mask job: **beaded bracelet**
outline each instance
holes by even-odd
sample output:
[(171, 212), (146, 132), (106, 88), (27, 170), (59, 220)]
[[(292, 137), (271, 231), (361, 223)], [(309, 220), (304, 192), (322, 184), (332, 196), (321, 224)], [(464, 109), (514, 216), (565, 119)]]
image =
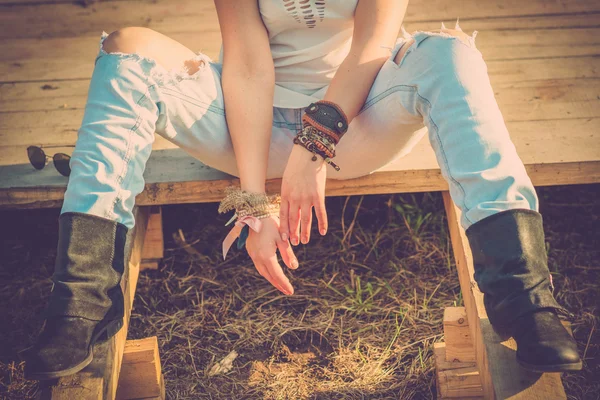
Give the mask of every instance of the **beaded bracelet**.
[(317, 154), (323, 158), (325, 162), (331, 165), (337, 172), (341, 168), (330, 159), (335, 157), (335, 150), (327, 145), (321, 140), (312, 135), (306, 132), (306, 128), (305, 130), (299, 132), (294, 139), (294, 144), (298, 144), (305, 148), (313, 154), (312, 160), (317, 162)]

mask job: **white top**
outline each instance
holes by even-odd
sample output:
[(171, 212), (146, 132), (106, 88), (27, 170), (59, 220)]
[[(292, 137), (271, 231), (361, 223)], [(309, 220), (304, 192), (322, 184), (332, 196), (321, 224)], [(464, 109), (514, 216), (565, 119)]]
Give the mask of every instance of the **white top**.
[[(349, 52), (353, 33), (354, 15), (358, 0), (259, 0), (260, 13), (268, 32), (275, 71), (275, 79), (274, 106), (285, 108), (302, 108), (323, 98), (330, 82), (338, 68)], [(222, 63), (222, 53), (220, 57)]]

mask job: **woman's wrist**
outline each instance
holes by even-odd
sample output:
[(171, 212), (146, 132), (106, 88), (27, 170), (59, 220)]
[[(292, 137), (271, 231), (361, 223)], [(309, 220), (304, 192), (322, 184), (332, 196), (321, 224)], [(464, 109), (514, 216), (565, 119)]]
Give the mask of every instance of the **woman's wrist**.
[(252, 182), (240, 181), (240, 185), (241, 189), (247, 192), (254, 193), (266, 193), (266, 186), (264, 180), (262, 183), (258, 181), (256, 182)]
[(294, 146), (292, 150), (292, 154), (290, 158), (297, 162), (301, 162), (309, 166), (314, 166), (318, 168), (322, 166), (325, 162), (322, 157), (317, 157), (317, 161), (313, 161), (314, 154), (306, 149), (305, 147), (299, 146)]

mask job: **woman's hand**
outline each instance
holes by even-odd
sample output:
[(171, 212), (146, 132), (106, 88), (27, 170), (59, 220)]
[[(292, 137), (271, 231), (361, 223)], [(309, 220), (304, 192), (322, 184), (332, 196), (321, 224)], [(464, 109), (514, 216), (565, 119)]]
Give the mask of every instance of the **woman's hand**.
[(300, 233), (300, 221), (301, 223), (301, 242), (306, 245), (310, 238), (312, 219), (312, 210), (314, 206), (321, 235), (325, 235), (328, 227), (325, 203), (326, 163), (319, 155), (317, 161), (312, 161), (313, 154), (300, 146), (295, 144), (289, 158), (282, 180), (280, 218), (280, 232), (283, 240), (290, 239), (293, 245), (298, 245)]
[(254, 264), (257, 271), (275, 287), (285, 294), (292, 295), (294, 291), (293, 287), (284, 273), (277, 259), (276, 250), (278, 248), (284, 262), (290, 269), (294, 269), (298, 268), (298, 262), (289, 241), (281, 239), (279, 232), (279, 224), (277, 215), (261, 219), (262, 226), (258, 234), (250, 228), (248, 237), (246, 241), (246, 249)]

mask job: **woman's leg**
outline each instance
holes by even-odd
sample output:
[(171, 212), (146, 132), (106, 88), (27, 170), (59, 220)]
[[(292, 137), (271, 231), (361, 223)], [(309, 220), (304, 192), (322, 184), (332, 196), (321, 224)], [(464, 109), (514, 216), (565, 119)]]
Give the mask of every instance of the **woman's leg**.
[[(125, 245), (127, 233), (135, 224), (132, 212), (136, 196), (144, 189), (143, 171), (152, 149), (155, 131), (193, 153), (216, 155), (224, 167), (234, 159), (230, 146), (224, 116), (219, 76), (214, 73), (205, 56), (197, 55), (171, 39), (147, 29), (129, 28), (103, 37), (92, 77), (84, 116), (71, 162), (71, 173), (59, 222), (59, 236), (52, 291), (45, 315), (44, 327), (36, 343), (27, 354), (26, 373), (30, 379), (51, 379), (76, 373), (92, 361), (91, 348), (96, 340), (112, 337), (121, 327), (123, 318), (123, 295), (119, 285), (125, 264)], [(191, 124), (204, 134), (194, 136)], [(204, 146), (200, 151), (190, 146)]]
[[(466, 230), (474, 257), (476, 281), (484, 294), (485, 306), (491, 323), (497, 328), (508, 328), (519, 344), (518, 359), (532, 370), (570, 370), (582, 367), (575, 344), (559, 322), (555, 312), (563, 309), (552, 296), (541, 217), (538, 211), (538, 200), (533, 186), (511, 140), (488, 78), (486, 65), (472, 38), (459, 30), (443, 30), (439, 32), (417, 32), (403, 47), (401, 53), (396, 49), (379, 74), (363, 111), (352, 123), (337, 151), (351, 167), (351, 158), (371, 160), (381, 152), (387, 159), (393, 148), (398, 155), (409, 150), (411, 140), (417, 139), (422, 131), (407, 135), (403, 124), (420, 122), (425, 125), (443, 175), (448, 182), (452, 199), (462, 210), (462, 225)], [(371, 154), (364, 155), (363, 141)], [(374, 124), (369, 133), (369, 122)]]
[(228, 172), (232, 172), (230, 166), (235, 164), (224, 115), (220, 79), (206, 56), (196, 54), (179, 43), (161, 34), (145, 28), (126, 28), (103, 37), (91, 82), (84, 116), (71, 162), (71, 173), (61, 212), (81, 212), (114, 220), (131, 229), (134, 225), (132, 212), (135, 198), (144, 188), (143, 172), (152, 149), (155, 132), (209, 164), (215, 160)]

